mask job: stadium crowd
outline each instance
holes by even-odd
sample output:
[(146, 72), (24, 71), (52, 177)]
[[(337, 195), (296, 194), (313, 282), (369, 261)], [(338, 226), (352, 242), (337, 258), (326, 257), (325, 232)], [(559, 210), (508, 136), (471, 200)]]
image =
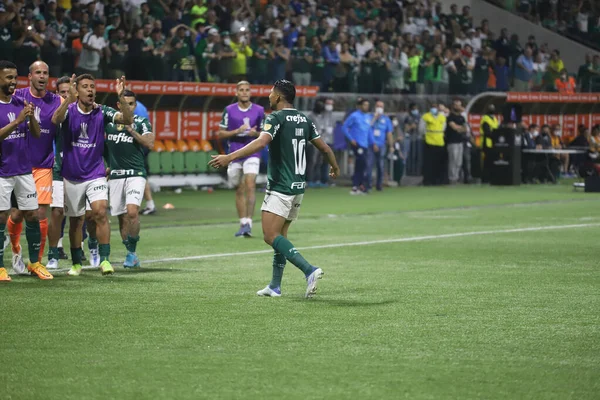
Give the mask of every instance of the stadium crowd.
[(53, 76), (75, 73), (90, 73), (97, 77), (115, 78), (125, 74), (130, 80), (155, 80), (231, 82), (247, 79), (252, 83), (271, 83), (286, 76), (299, 85), (317, 85), (325, 92), (448, 94), (473, 94), (488, 90), (538, 90), (568, 92), (598, 90), (600, 83), (600, 57), (588, 55), (579, 71), (566, 71), (559, 52), (545, 43), (537, 43), (535, 37), (520, 38), (504, 29), (500, 32), (490, 32), (488, 20), (474, 21), (467, 5), (460, 10), (455, 4), (444, 14), (441, 2), (376, 0), (368, 1), (344, 1), (280, 0), (253, 2), (246, 0), (171, 0), (29, 0), (0, 3), (0, 49), (7, 59), (15, 60), (21, 75), (26, 75), (28, 66), (37, 59), (47, 61)]

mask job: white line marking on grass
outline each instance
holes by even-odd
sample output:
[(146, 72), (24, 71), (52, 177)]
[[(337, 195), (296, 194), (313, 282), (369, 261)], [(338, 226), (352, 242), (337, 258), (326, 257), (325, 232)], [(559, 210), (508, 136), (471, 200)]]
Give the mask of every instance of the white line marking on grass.
[[(313, 250), (334, 248), (364, 246), (381, 244), (411, 242), (416, 242), (429, 240), (444, 239), (483, 235), (491, 235), (513, 233), (532, 232), (558, 230), (581, 228), (599, 227), (600, 223), (585, 224), (557, 225), (506, 229), (455, 233), (398, 238), (333, 244), (299, 247), (298, 250)], [(221, 253), (182, 257), (174, 257), (152, 260), (142, 260), (142, 265), (170, 262), (201, 260), (216, 258), (240, 256), (247, 256), (272, 253), (272, 250), (258, 250), (254, 251)], [(51, 273), (68, 271), (68, 269), (59, 269), (57, 270), (50, 270)], [(83, 269), (97, 269), (90, 266), (84, 266)]]
[[(561, 225), (530, 227), (509, 229), (480, 231), (432, 235), (419, 236), (400, 238), (356, 242), (298, 247), (299, 251), (335, 248), (362, 246), (381, 244), (394, 243), (413, 242), (440, 239), (464, 237), (469, 236), (527, 232), (581, 228), (596, 227), (600, 226), (600, 223), (584, 224)], [(221, 253), (182, 257), (175, 257), (143, 261), (143, 264), (152, 264), (164, 262), (170, 262), (199, 260), (215, 258), (239, 256), (245, 256), (272, 253), (273, 250), (258, 250), (256, 251)]]

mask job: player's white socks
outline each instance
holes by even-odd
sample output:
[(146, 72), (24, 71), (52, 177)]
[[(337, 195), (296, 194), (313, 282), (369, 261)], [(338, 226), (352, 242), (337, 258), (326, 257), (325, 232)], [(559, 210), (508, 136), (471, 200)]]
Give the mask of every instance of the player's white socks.
[(240, 225), (243, 225), (248, 224), (251, 228), (252, 226), (252, 219), (250, 218), (241, 218), (240, 221)]
[(63, 246), (63, 238), (60, 238), (58, 242), (58, 243), (57, 247), (60, 248), (64, 247)]
[(153, 210), (154, 208), (155, 210), (155, 204), (153, 200), (150, 200), (146, 201), (146, 207)]

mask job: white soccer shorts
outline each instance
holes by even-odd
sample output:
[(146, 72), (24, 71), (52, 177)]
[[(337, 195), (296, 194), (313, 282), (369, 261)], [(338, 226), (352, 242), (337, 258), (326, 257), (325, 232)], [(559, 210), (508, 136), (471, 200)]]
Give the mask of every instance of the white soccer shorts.
[(64, 182), (62, 181), (57, 180), (53, 180), (52, 189), (53, 187), (52, 195), (52, 199), (51, 208), (63, 208), (64, 206)]
[(260, 211), (266, 211), (282, 217), (289, 221), (293, 221), (297, 219), (303, 198), (303, 194), (293, 195), (287, 195), (272, 191), (267, 191)]
[(260, 158), (256, 157), (252, 157), (247, 159), (242, 162), (233, 162), (229, 164), (227, 171), (229, 181), (232, 185), (237, 187), (240, 183), (243, 175), (253, 174), (258, 175), (260, 167)]
[(6, 211), (11, 209), (11, 193), (14, 191), (19, 210), (23, 211), (38, 210), (37, 190), (33, 176), (30, 172), (29, 174), (20, 175), (9, 177), (0, 177), (0, 211)]
[(116, 216), (124, 214), (127, 212), (127, 205), (131, 204), (139, 207), (141, 205), (146, 184), (146, 179), (142, 177), (129, 177), (131, 178), (119, 179), (113, 179), (109, 180), (110, 205), (111, 215)]
[(78, 182), (70, 181), (64, 178), (64, 212), (66, 217), (79, 217), (84, 216), (88, 205), (97, 201), (108, 201), (108, 186), (106, 178), (102, 177), (90, 181)]

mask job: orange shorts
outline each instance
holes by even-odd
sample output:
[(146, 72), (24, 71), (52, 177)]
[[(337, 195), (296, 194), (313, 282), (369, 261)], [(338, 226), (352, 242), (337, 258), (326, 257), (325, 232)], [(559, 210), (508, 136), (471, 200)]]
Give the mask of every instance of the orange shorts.
[(36, 187), (38, 200), (38, 205), (50, 205), (52, 202), (52, 183), (53, 179), (52, 169), (44, 168), (33, 168), (32, 172)]

